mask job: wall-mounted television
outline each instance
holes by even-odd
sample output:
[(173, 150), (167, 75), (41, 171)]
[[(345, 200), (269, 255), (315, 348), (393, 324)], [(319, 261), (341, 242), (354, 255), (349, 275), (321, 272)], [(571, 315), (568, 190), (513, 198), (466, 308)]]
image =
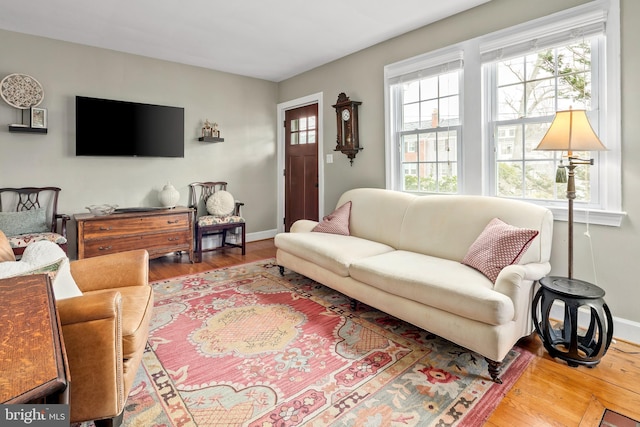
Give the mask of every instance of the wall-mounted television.
[(87, 97), (76, 95), (76, 156), (128, 156), (151, 157), (184, 157), (184, 108)]

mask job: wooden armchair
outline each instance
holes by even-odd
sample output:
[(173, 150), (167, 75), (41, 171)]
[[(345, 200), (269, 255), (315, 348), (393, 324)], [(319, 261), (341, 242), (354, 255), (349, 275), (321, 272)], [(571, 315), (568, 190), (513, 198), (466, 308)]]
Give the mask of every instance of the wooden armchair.
[(61, 189), (56, 187), (24, 187), (22, 188), (0, 188), (0, 228), (7, 237), (15, 255), (21, 255), (29, 243), (41, 240), (48, 240), (58, 244), (66, 253), (67, 249), (66, 222), (71, 218), (67, 215), (57, 213), (58, 196)]
[[(241, 214), (241, 208), (245, 203), (236, 201), (231, 194), (227, 192), (227, 182), (195, 182), (190, 184), (190, 207), (196, 210), (194, 230), (195, 236), (195, 254), (196, 262), (202, 262), (202, 252), (219, 250), (229, 247), (241, 248), (242, 255), (246, 254), (245, 239), (246, 241), (245, 221)], [(221, 235), (220, 245), (212, 248), (203, 249), (203, 238), (212, 235)], [(234, 234), (239, 241), (232, 242), (228, 241), (229, 234)]]

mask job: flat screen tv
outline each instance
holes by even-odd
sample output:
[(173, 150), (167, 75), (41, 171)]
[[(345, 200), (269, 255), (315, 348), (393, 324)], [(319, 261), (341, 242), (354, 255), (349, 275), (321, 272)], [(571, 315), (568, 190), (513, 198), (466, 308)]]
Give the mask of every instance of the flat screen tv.
[(184, 108), (178, 107), (155, 105), (114, 100), (76, 96), (76, 156), (126, 156), (149, 157), (184, 157)]

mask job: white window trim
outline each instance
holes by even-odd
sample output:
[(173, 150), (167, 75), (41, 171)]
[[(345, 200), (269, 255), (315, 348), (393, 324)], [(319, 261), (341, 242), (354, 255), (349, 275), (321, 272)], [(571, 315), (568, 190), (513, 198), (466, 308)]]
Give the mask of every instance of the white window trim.
[[(605, 19), (606, 55), (604, 67), (606, 91), (600, 105), (608, 117), (600, 123), (600, 136), (608, 150), (600, 153), (597, 161), (601, 162), (604, 173), (600, 178), (600, 194), (603, 210), (575, 208), (574, 221), (619, 227), (626, 213), (622, 211), (621, 188), (621, 82), (620, 53), (620, 0), (596, 0), (589, 3), (460, 43), (385, 66), (384, 70), (385, 88), (385, 165), (386, 187), (390, 189), (398, 188), (397, 168), (399, 153), (394, 141), (395, 131), (391, 118), (390, 82), (402, 75), (444, 62), (456, 52), (462, 51), (464, 56), (463, 81), (461, 96), (462, 151), (458, 160), (463, 171), (459, 176), (459, 194), (491, 194), (488, 167), (493, 155), (488, 151), (485, 109), (483, 103), (482, 65), (481, 54), (489, 52), (507, 41), (512, 45), (533, 39), (535, 35), (557, 32), (576, 23), (587, 24)], [(567, 220), (567, 207), (558, 203), (547, 206), (558, 220)], [(478, 135), (483, 136), (483, 144), (477, 143)], [(482, 159), (482, 162), (472, 162), (467, 159)], [(483, 111), (483, 116), (477, 114), (478, 109)]]

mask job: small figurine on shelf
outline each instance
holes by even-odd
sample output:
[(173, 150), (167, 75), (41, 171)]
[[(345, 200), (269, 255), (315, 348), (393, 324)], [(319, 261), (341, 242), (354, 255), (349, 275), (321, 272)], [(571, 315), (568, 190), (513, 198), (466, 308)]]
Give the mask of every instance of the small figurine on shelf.
[[(213, 134), (213, 130), (210, 122), (209, 122), (207, 118), (204, 123), (204, 127), (202, 129), (202, 135), (203, 137), (207, 137), (216, 136)], [(216, 124), (214, 124), (214, 127), (218, 125)]]
[(218, 128), (218, 123), (213, 123), (213, 127), (212, 131), (211, 136), (218, 138), (220, 137), (220, 131)]

